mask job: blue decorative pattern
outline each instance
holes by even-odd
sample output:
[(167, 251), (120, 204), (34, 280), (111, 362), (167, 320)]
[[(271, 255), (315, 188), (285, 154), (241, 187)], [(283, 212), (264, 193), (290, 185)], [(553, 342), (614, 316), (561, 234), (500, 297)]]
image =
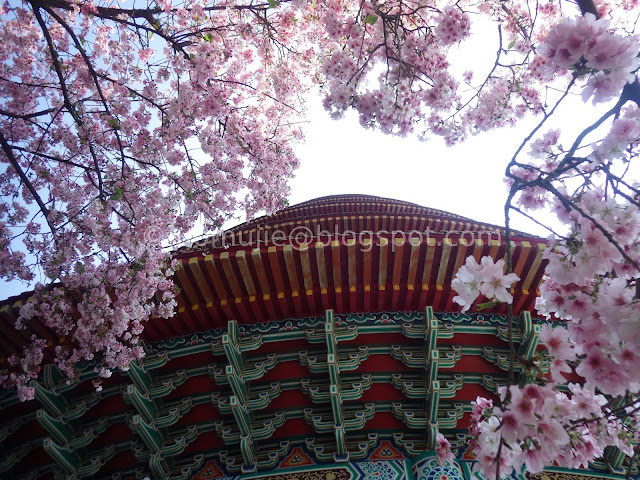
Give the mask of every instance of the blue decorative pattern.
[(414, 475), (416, 480), (466, 480), (460, 469), (454, 464), (448, 462), (444, 465), (439, 465), (434, 457), (432, 457), (418, 462), (414, 467)]
[(362, 471), (363, 475), (360, 480), (399, 480), (402, 474), (392, 467), (391, 462), (383, 461), (373, 461), (371, 462), (356, 462), (356, 466)]

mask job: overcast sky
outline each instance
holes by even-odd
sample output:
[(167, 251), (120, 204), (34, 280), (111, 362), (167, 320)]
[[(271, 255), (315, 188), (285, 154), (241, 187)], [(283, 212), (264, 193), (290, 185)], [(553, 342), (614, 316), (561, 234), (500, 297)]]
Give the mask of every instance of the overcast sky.
[[(307, 134), (306, 142), (295, 149), (301, 158), (301, 166), (291, 184), (290, 204), (294, 204), (326, 195), (354, 193), (374, 195), (412, 202), (424, 206), (444, 210), (480, 221), (500, 225), (504, 224), (504, 205), (508, 191), (503, 180), (505, 167), (517, 148), (539, 119), (525, 119), (514, 128), (508, 128), (480, 134), (457, 146), (447, 148), (441, 138), (434, 138), (426, 142), (420, 142), (414, 137), (401, 138), (385, 135), (377, 131), (365, 130), (359, 125), (355, 114), (338, 121), (332, 120), (322, 108), (320, 99), (311, 99), (310, 107), (312, 122)], [(598, 111), (576, 100), (560, 110), (557, 126), (575, 132), (579, 126), (585, 127), (584, 119), (590, 117), (596, 118)], [(548, 232), (516, 214), (512, 219), (514, 228), (547, 237)], [(553, 217), (543, 214), (544, 221), (551, 221)]]

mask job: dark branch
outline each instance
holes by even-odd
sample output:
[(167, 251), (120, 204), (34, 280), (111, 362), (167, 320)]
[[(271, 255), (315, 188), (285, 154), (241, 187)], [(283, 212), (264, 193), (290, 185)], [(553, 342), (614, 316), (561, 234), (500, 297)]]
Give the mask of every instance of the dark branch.
[(55, 226), (50, 222), (49, 215), (50, 211), (46, 206), (40, 196), (31, 182), (25, 174), (20, 165), (17, 158), (16, 158), (10, 145), (1, 131), (0, 132), (0, 144), (5, 155), (9, 161), (10, 164), (19, 177), (24, 186), (28, 189), (30, 193), (45, 217), (51, 231), (55, 232)]
[(41, 111), (28, 114), (16, 114), (0, 108), (0, 114), (11, 118), (20, 119), (29, 119), (34, 118), (52, 113), (59, 111), (59, 109), (55, 108), (51, 108)]
[(591, 13), (595, 15), (596, 19), (600, 18), (597, 8), (593, 0), (577, 0), (577, 3), (581, 11), (582, 15), (584, 15), (587, 13)]

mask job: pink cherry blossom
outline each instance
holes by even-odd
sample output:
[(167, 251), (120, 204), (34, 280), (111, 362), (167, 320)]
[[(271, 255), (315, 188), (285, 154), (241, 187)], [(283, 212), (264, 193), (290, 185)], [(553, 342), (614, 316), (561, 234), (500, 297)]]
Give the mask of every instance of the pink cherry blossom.
[(504, 260), (501, 259), (494, 263), (490, 257), (483, 257), (482, 262), (482, 269), (477, 276), (481, 281), (479, 291), (488, 298), (494, 298), (500, 302), (509, 303), (513, 302), (513, 296), (506, 290), (514, 283), (520, 279), (515, 273), (504, 274)]
[(453, 300), (463, 307), (463, 311), (468, 310), (480, 293), (490, 299), (494, 299), (501, 302), (510, 303), (513, 301), (513, 296), (506, 290), (515, 282), (520, 278), (512, 273), (504, 275), (504, 260), (498, 260), (495, 264), (491, 257), (486, 256), (481, 259), (480, 266), (473, 257), (468, 257), (464, 265), (458, 270), (452, 283), (452, 287), (458, 294)]
[(551, 72), (573, 70), (577, 76), (589, 76), (583, 95), (584, 101), (593, 96), (594, 104), (611, 99), (621, 92), (625, 84), (635, 81), (634, 72), (640, 64), (637, 55), (637, 37), (620, 35), (609, 30), (609, 22), (604, 19), (596, 19), (593, 14), (588, 13), (576, 19), (567, 18), (552, 28), (540, 48), (540, 54), (546, 57), (545, 69)]
[(435, 441), (435, 449), (437, 460), (440, 465), (443, 465), (448, 462), (452, 463), (454, 458), (449, 441), (440, 433), (437, 433)]
[(559, 359), (571, 361), (575, 359), (575, 353), (569, 339), (569, 335), (567, 330), (561, 326), (554, 328), (549, 324), (546, 324), (541, 327), (540, 334), (540, 339), (545, 345), (551, 355)]
[[(507, 476), (513, 468), (519, 470), (522, 465), (531, 473), (540, 472), (549, 463), (554, 462), (558, 465), (573, 468), (586, 464), (585, 460), (602, 454), (605, 445), (619, 442), (613, 438), (625, 438), (623, 422), (612, 418), (608, 411), (602, 410), (607, 399), (575, 384), (569, 384), (571, 395), (556, 391), (552, 388), (530, 384), (523, 388), (512, 386), (501, 391), (503, 406), (496, 406), (488, 413), (485, 407), (481, 416), (477, 416), (476, 409), (485, 399), (478, 399), (475, 403), (473, 418), (476, 426), (471, 431), (475, 438), (471, 445), (484, 473), (495, 472), (499, 464), (501, 476)], [(589, 418), (590, 423), (582, 424), (573, 420)], [(503, 442), (504, 446), (498, 459), (498, 445)], [(620, 443), (628, 443), (628, 437)]]
[(438, 19), (439, 21), (436, 31), (437, 38), (445, 45), (450, 45), (459, 42), (470, 35), (470, 21), (469, 16), (458, 8), (451, 6), (444, 8)]

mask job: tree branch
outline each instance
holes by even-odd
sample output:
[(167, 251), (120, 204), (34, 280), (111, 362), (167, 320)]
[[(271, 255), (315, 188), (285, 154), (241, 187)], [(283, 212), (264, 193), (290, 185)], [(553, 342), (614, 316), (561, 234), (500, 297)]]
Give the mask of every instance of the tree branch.
[(12, 148), (1, 131), (0, 132), (0, 144), (10, 164), (19, 177), (21, 181), (28, 190), (38, 205), (44, 216), (52, 233), (56, 231), (55, 227), (51, 222), (49, 218), (50, 211), (44, 203), (40, 196), (31, 182), (22, 169), (17, 159), (13, 153)]
[(592, 13), (598, 20), (600, 17), (597, 8), (593, 0), (577, 0), (577, 3), (581, 11), (582, 15), (584, 15), (587, 13)]
[(41, 111), (28, 114), (16, 114), (0, 108), (0, 114), (11, 118), (20, 119), (29, 119), (34, 118), (56, 112), (61, 109), (55, 108), (51, 108)]
[[(106, 18), (113, 19), (120, 15), (126, 15), (132, 18), (143, 18), (148, 19), (157, 14), (164, 13), (161, 7), (139, 9), (134, 7), (133, 9), (96, 6), (97, 12), (95, 15), (101, 18)], [(269, 3), (262, 3), (253, 5), (236, 5), (232, 6), (222, 5), (208, 5), (204, 7), (204, 11), (212, 11), (233, 9), (234, 10), (266, 10), (270, 8)], [(40, 7), (44, 7), (59, 8), (64, 10), (71, 11), (75, 8), (74, 2), (63, 0), (32, 0), (31, 3)], [(177, 9), (170, 9), (170, 13), (175, 13)], [(280, 0), (287, 3), (290, 0)], [(187, 12), (192, 9), (186, 8)]]
[[(52, 59), (53, 65), (59, 80), (63, 95), (65, 106), (76, 123), (79, 127), (83, 128), (83, 122), (72, 103), (70, 97), (62, 71), (60, 64), (60, 59), (48, 28), (41, 15), (38, 7), (33, 7), (34, 16), (35, 16), (46, 40)], [(99, 190), (100, 198), (104, 198), (104, 193), (102, 189), (102, 180), (99, 172), (98, 165), (97, 155), (90, 140), (88, 146), (99, 176)]]

